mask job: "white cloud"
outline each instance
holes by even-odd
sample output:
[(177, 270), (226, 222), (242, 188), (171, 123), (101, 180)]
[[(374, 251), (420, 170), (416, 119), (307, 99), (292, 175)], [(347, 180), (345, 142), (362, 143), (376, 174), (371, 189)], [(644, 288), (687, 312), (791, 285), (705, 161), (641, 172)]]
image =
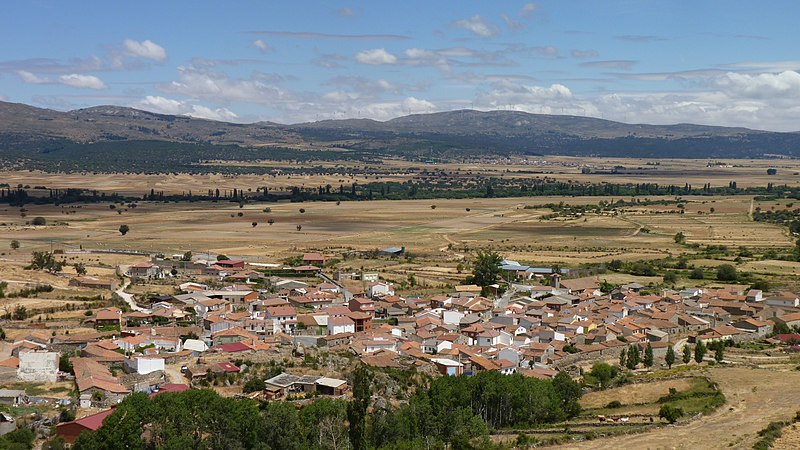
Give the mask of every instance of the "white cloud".
[(59, 77), (59, 82), (65, 85), (78, 88), (86, 88), (98, 90), (107, 88), (107, 85), (99, 78), (91, 75), (72, 74), (68, 75), (63, 75)]
[(423, 99), (418, 99), (412, 96), (404, 99), (401, 104), (404, 109), (411, 113), (426, 113), (430, 112), (435, 109), (435, 105), (431, 102)]
[(178, 67), (179, 79), (168, 84), (159, 86), (163, 92), (174, 93), (195, 98), (201, 98), (221, 103), (227, 103), (233, 101), (262, 104), (267, 104), (279, 101), (292, 101), (291, 95), (283, 89), (275, 85), (259, 79), (257, 73), (255, 78), (245, 79), (232, 79), (223, 73), (200, 70), (190, 67)]
[(454, 26), (464, 29), (471, 32), (476, 35), (483, 37), (490, 37), (500, 32), (497, 29), (488, 24), (480, 15), (476, 15), (468, 19), (459, 20), (454, 23)]
[(251, 44), (257, 48), (258, 48), (261, 53), (264, 54), (268, 53), (272, 50), (270, 46), (262, 40), (261, 39), (257, 39), (251, 42)]
[(505, 14), (501, 14), (501, 16), (500, 16), (506, 24), (507, 27), (511, 30), (516, 30), (521, 29), (525, 27), (525, 24), (519, 21), (513, 19), (507, 15)]
[(140, 42), (130, 39), (123, 40), (123, 46), (124, 50), (127, 55), (137, 57), (154, 60), (155, 61), (164, 61), (167, 57), (165, 49), (157, 44), (149, 40), (145, 40)]
[(397, 63), (397, 57), (387, 51), (383, 48), (368, 50), (356, 53), (355, 58), (359, 63), (372, 65), (393, 64)]
[(231, 121), (237, 119), (237, 115), (226, 108), (220, 108), (214, 109), (201, 105), (193, 104), (187, 101), (171, 99), (159, 96), (146, 96), (143, 100), (133, 105), (135, 107), (154, 112), (173, 115), (182, 115), (213, 120), (226, 121)]
[(40, 77), (30, 72), (23, 70), (18, 70), (17, 74), (25, 83), (34, 84), (44, 84), (49, 83), (52, 81), (45, 77)]
[(800, 73), (793, 71), (784, 71), (778, 74), (764, 73), (755, 75), (736, 73), (728, 73), (716, 79), (714, 83), (719, 89), (727, 95), (734, 98), (769, 99), (788, 99), (795, 103), (800, 96)]
[(549, 87), (533, 86), (508, 82), (501, 82), (496, 84), (495, 88), (488, 92), (479, 95), (476, 103), (482, 106), (488, 106), (493, 108), (508, 107), (525, 111), (534, 112), (540, 112), (544, 103), (551, 105), (555, 103), (565, 103), (572, 100), (573, 95), (569, 88), (560, 84), (554, 84)]
[(523, 6), (518, 15), (525, 16), (535, 11), (538, 7), (538, 5), (534, 3), (528, 3), (524, 5)]

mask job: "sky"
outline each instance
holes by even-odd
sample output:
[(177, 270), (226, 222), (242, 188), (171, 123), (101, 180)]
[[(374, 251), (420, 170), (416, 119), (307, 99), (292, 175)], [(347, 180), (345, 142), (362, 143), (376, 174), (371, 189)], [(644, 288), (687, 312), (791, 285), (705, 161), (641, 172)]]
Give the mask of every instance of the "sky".
[(800, 3), (795, 0), (753, 1), (725, 0), (560, 0), (531, 2), (450, 0), (358, 1), (111, 1), (32, 0), (6, 3), (0, 22), (0, 100), (62, 110), (110, 104), (157, 112), (244, 123), (263, 121), (290, 123), (349, 118), (389, 119), (403, 115), (462, 109), (507, 110), (597, 117), (631, 123), (724, 125), (778, 131), (800, 131), (800, 30), (797, 25)]

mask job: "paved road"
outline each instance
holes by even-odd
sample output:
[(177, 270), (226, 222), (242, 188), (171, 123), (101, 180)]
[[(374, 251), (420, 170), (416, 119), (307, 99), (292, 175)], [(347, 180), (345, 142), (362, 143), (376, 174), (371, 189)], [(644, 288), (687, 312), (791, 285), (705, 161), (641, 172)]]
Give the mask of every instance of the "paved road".
[(124, 291), (130, 284), (130, 280), (126, 279), (124, 285), (119, 288), (115, 293), (121, 297), (131, 308), (134, 311), (149, 313), (152, 311), (141, 307), (135, 302), (133, 294), (128, 293)]

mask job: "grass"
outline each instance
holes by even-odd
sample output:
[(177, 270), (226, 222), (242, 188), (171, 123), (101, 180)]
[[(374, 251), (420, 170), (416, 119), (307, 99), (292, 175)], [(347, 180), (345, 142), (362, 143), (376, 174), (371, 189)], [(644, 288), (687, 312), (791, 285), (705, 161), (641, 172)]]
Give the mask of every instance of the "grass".
[(761, 438), (754, 444), (753, 449), (756, 450), (766, 450), (772, 448), (774, 443), (777, 438), (781, 437), (783, 428), (793, 423), (800, 422), (800, 412), (798, 412), (792, 420), (786, 421), (777, 421), (769, 423), (766, 427), (758, 432), (758, 434)]

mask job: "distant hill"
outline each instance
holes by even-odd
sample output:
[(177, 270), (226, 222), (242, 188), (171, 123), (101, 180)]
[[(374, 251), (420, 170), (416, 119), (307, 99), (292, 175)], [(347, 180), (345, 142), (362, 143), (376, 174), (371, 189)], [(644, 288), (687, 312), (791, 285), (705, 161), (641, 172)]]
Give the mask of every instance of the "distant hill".
[[(366, 158), (383, 155), (403, 156), (412, 159), (440, 159), (509, 154), (546, 154), (668, 158), (673, 157), (702, 158), (756, 158), (774, 155), (800, 157), (800, 133), (779, 133), (737, 128), (685, 124), (669, 125), (628, 124), (588, 117), (532, 114), (513, 111), (482, 111), (464, 110), (404, 116), (383, 122), (366, 119), (330, 120), (289, 125), (266, 122), (239, 124), (155, 113), (117, 106), (100, 106), (63, 112), (0, 101), (0, 160), (15, 167), (48, 167), (56, 161), (76, 167), (124, 153), (125, 160), (136, 162), (148, 155), (147, 166), (156, 171), (160, 163), (166, 168), (190, 165), (202, 160), (237, 159), (313, 159), (314, 150), (330, 160), (345, 152), (348, 158)], [(88, 164), (100, 171), (105, 164)]]

